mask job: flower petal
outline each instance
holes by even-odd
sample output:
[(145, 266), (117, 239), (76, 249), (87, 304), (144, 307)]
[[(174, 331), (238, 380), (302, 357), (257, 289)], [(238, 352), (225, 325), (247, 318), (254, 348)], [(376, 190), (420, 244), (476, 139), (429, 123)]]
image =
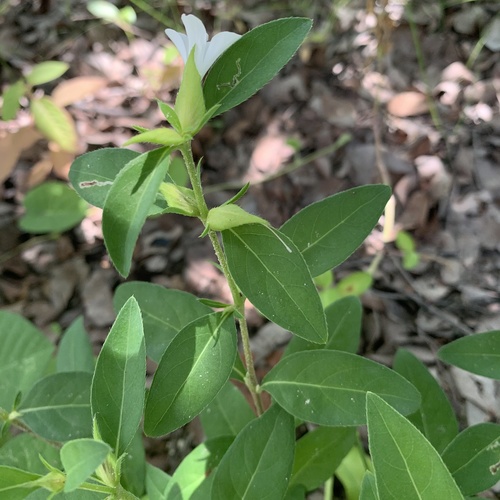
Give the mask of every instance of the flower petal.
[(189, 54), (188, 46), (189, 47), (188, 41), (188, 37), (184, 34), (179, 33), (174, 30), (170, 29), (166, 29), (165, 32), (166, 34), (174, 44), (178, 50), (184, 62), (186, 62)]
[(207, 33), (205, 27), (200, 19), (193, 15), (188, 15), (182, 14), (181, 19), (185, 27), (189, 45), (188, 50), (189, 54), (195, 45), (196, 46), (195, 57), (195, 62), (198, 70), (201, 75), (201, 69), (204, 60), (207, 47), (208, 34)]
[(242, 36), (235, 33), (229, 32), (221, 32), (214, 36), (211, 41), (207, 43), (207, 48), (204, 57), (202, 67), (197, 66), (202, 78), (208, 70), (218, 58), (223, 53)]

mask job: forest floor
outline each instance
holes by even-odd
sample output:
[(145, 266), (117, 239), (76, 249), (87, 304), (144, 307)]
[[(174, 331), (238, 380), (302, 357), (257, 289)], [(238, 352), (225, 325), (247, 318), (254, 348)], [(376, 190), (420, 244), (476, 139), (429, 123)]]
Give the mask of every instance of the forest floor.
[[(403, 229), (413, 236), (421, 262), (413, 269), (404, 269), (400, 252), (393, 243), (382, 244), (382, 225), (375, 229), (364, 245), (335, 271), (335, 281), (368, 267), (382, 250), (372, 287), (360, 297), (365, 310), (360, 353), (390, 366), (396, 349), (405, 347), (427, 364), (446, 388), (463, 424), (500, 420), (500, 387), (496, 382), (436, 363), (437, 348), (465, 334), (500, 329), (500, 5), (496, 2), (417, 2), (387, 1), (386, 11), (369, 10), (370, 1), (332, 2), (299, 2), (285, 9), (277, 2), (241, 0), (234, 2), (193, 2), (193, 10), (210, 29), (244, 32), (269, 20), (294, 15), (314, 18), (314, 27), (308, 40), (281, 73), (249, 101), (209, 123), (194, 141), (195, 154), (203, 159), (203, 179), (212, 207), (228, 199), (248, 180), (253, 184), (242, 202), (244, 209), (268, 219), (276, 228), (304, 206), (346, 189), (370, 183), (389, 182), (398, 201), (392, 235)], [(159, 14), (174, 28), (181, 29), (180, 12), (191, 12), (187, 6), (160, 8), (173, 2), (151, 2), (149, 14), (136, 8), (138, 18), (130, 33), (92, 16), (82, 0), (28, 2), (11, 0), (2, 3), (0, 39), (1, 80), (6, 86), (34, 64), (49, 60), (67, 61), (71, 68), (59, 81), (39, 87), (37, 93), (51, 95), (63, 81), (72, 82), (69, 112), (77, 127), (78, 149), (68, 154), (35, 133), (29, 111), (22, 109), (14, 120), (0, 123), (0, 309), (21, 313), (55, 339), (78, 315), (83, 315), (97, 352), (114, 319), (113, 291), (122, 280), (112, 266), (103, 245), (100, 210), (92, 208), (79, 226), (56, 237), (28, 235), (17, 226), (27, 191), (48, 179), (66, 180), (72, 159), (83, 153), (104, 147), (119, 147), (134, 134), (133, 125), (154, 128), (163, 123), (154, 98), (172, 103), (184, 66), (164, 34), (164, 25), (150, 14)], [(229, 292), (212, 262), (214, 258), (195, 221), (173, 215), (148, 220), (136, 248), (130, 280), (142, 280), (190, 291), (202, 297), (226, 300)], [(254, 349), (261, 373), (276, 362), (288, 335), (265, 326), (265, 320), (249, 306)], [(201, 438), (195, 426), (176, 434), (175, 449), (165, 453), (152, 443), (149, 452), (156, 464), (168, 469)]]

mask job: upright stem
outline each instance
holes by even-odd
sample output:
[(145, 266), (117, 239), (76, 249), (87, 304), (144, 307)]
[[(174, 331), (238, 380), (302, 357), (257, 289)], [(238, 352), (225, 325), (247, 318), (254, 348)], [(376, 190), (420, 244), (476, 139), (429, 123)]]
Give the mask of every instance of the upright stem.
[[(245, 298), (240, 292), (231, 274), (224, 251), (215, 231), (208, 230), (208, 234), (223, 273), (228, 283), (233, 300), (235, 308), (238, 314), (238, 320), (247, 371), (245, 382), (250, 392), (258, 415), (263, 414), (263, 407), (258, 387), (259, 386), (253, 362), (250, 345), (248, 327), (244, 308)], [(185, 143), (180, 148), (181, 153), (185, 162), (188, 173), (200, 214), (200, 219), (205, 225), (208, 213), (208, 208), (203, 193), (201, 183), (193, 157), (191, 147), (189, 143)]]

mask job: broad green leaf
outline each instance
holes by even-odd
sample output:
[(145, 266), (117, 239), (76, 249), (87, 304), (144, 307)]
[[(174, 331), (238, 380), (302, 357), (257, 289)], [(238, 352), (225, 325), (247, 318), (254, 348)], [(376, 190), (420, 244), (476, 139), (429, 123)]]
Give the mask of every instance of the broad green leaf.
[(91, 398), (92, 414), (96, 420), (102, 439), (112, 447), (116, 455), (120, 456), (126, 450), (137, 431), (143, 412), (145, 392), (146, 362), (146, 356), (141, 314), (137, 301), (132, 296), (121, 309), (109, 333), (98, 357), (92, 384)]
[(333, 426), (354, 426), (366, 423), (366, 392), (374, 392), (405, 414), (415, 412), (420, 403), (420, 395), (416, 389), (400, 375), (384, 366), (368, 359), (346, 352), (327, 350), (297, 352), (281, 360), (264, 378), (262, 388), (270, 393), (279, 404), (295, 417), (322, 425)]
[(482, 423), (465, 429), (454, 439), (444, 451), (442, 458), (464, 495), (469, 495), (483, 491), (495, 485), (500, 479), (500, 425), (492, 423)]
[(105, 243), (110, 256), (116, 268), (122, 276), (127, 276), (130, 270), (133, 253), (137, 239), (158, 191), (160, 184), (164, 179), (168, 169), (171, 149), (167, 148), (161, 148), (143, 154), (129, 162), (118, 174), (110, 189), (104, 205), (102, 226)]
[(58, 372), (68, 372), (79, 371), (93, 373), (95, 365), (91, 342), (84, 326), (83, 317), (79, 315), (73, 322), (63, 335), (59, 344), (56, 360), (56, 367)]
[(158, 499), (158, 500), (166, 498), (166, 493), (169, 483), (173, 478), (160, 469), (148, 463), (146, 465), (146, 490), (149, 500)]
[(86, 153), (80, 156), (74, 160), (70, 168), (69, 177), (71, 184), (79, 195), (90, 204), (99, 208), (103, 208), (106, 197), (114, 180), (120, 171), (131, 161), (139, 156), (139, 153), (128, 149), (112, 148), (104, 148)]
[(0, 464), (24, 470), (39, 474), (46, 474), (47, 470), (39, 458), (40, 454), (49, 463), (55, 467), (60, 467), (59, 451), (53, 446), (31, 434), (25, 433), (16, 436), (8, 440), (0, 449)]
[(287, 489), (293, 463), (295, 442), (294, 419), (279, 406), (275, 404), (260, 417), (250, 422), (239, 434), (221, 461), (215, 473), (212, 490), (212, 498), (223, 499), (259, 500), (283, 498)]
[(291, 486), (287, 491), (284, 500), (306, 500), (306, 496), (307, 492), (304, 486), (302, 485), (294, 485), (296, 486)]
[(352, 428), (342, 428), (320, 427), (308, 433), (297, 441), (290, 486), (301, 484), (305, 486), (307, 491), (312, 491), (319, 487), (328, 479), (332, 476), (344, 457), (349, 451), (353, 445), (356, 437), (356, 431)]
[(362, 488), (362, 484), (367, 472), (367, 466), (371, 471), (371, 463), (370, 459), (365, 453), (363, 449), (359, 446), (354, 446), (347, 454), (342, 461), (335, 472), (335, 475), (342, 485), (346, 499), (347, 500), (358, 500), (360, 497)]
[(15, 118), (20, 107), (20, 98), (25, 94), (26, 90), (26, 84), (21, 80), (20, 80), (7, 87), (3, 95), (2, 114), (2, 120), (7, 121), (12, 120)]
[(370, 288), (373, 282), (373, 278), (370, 273), (362, 271), (357, 271), (350, 274), (344, 278), (337, 284), (336, 289), (340, 297), (353, 296), (360, 296)]
[(236, 436), (255, 416), (246, 399), (237, 387), (228, 381), (214, 399), (203, 411), (200, 415), (203, 430), (207, 439), (210, 439), (221, 436)]
[(370, 451), (374, 467), (378, 493), (380, 500), (406, 499), (431, 500), (441, 499), (454, 500), (464, 500), (454, 480), (438, 453), (421, 433), (418, 429), (387, 403), (375, 394), (369, 393), (367, 397), (367, 415)]
[(168, 346), (155, 373), (146, 403), (144, 429), (148, 436), (157, 436), (169, 433), (190, 421), (204, 409), (214, 398), (227, 381), (232, 371), (237, 349), (235, 324), (232, 316), (227, 317), (222, 313), (213, 313), (195, 320), (182, 329)]
[(284, 356), (300, 351), (323, 349), (330, 349), (356, 353), (359, 347), (361, 331), (362, 313), (362, 307), (359, 298), (353, 296), (349, 296), (340, 299), (329, 306), (325, 310), (328, 334), (328, 340), (324, 346), (308, 342), (298, 337), (293, 337), (287, 347)]
[(259, 224), (249, 224), (223, 231), (223, 240), (229, 267), (234, 279), (241, 290), (258, 310), (270, 320), (306, 340), (317, 343), (325, 343), (327, 336), (326, 321), (319, 296), (303, 257), (292, 242), (273, 228)]
[(23, 499), (31, 492), (37, 489), (37, 486), (33, 486), (32, 482), (40, 478), (41, 476), (30, 472), (15, 468), (6, 466), (0, 466), (0, 497), (3, 500), (19, 500)]
[(147, 354), (151, 359), (158, 363), (167, 347), (175, 336), (187, 325), (194, 320), (213, 312), (210, 308), (200, 303), (196, 297), (191, 294), (182, 291), (169, 289), (152, 283), (132, 281), (118, 285), (114, 297), (114, 305), (116, 310), (120, 309), (130, 297), (134, 296), (138, 303), (142, 313)]
[(313, 276), (317, 276), (338, 265), (350, 256), (361, 244), (370, 233), (377, 223), (391, 195), (391, 189), (385, 185), (368, 185), (351, 189), (334, 195), (312, 204), (306, 207), (296, 214), (283, 225), (280, 230), (291, 239), (303, 255)]
[[(103, 500), (110, 497), (106, 494), (83, 490), (77, 490), (67, 493), (61, 492), (53, 499), (57, 500)], [(38, 489), (26, 497), (25, 496), (26, 500), (53, 500), (49, 491), (44, 489)]]
[(22, 414), (22, 419), (35, 433), (48, 440), (63, 441), (92, 436), (92, 421), (90, 407), (90, 388), (92, 377), (90, 373), (82, 372), (69, 372), (67, 373), (57, 373), (46, 377), (36, 383), (21, 404), (19, 410)]
[(225, 436), (209, 440), (196, 447), (191, 453), (185, 457), (173, 475), (168, 485), (165, 498), (169, 500), (185, 500), (199, 498), (202, 500), (209, 497), (208, 495), (204, 497), (199, 497), (201, 491), (205, 489), (205, 484), (212, 481), (212, 472), (217, 467), (233, 441), (232, 437)]
[(365, 475), (362, 482), (360, 495), (359, 496), (359, 500), (379, 500), (377, 490), (375, 477), (371, 471), (366, 471)]
[(30, 108), (35, 124), (38, 129), (47, 139), (55, 142), (64, 150), (70, 152), (75, 152), (77, 148), (77, 135), (75, 125), (73, 119), (67, 110), (58, 106), (48, 97), (43, 97), (39, 98), (35, 98), (30, 101)]
[(64, 487), (64, 492), (70, 492), (76, 489), (92, 475), (97, 468), (105, 460), (111, 449), (106, 443), (92, 439), (79, 439), (65, 443), (61, 450), (61, 461), (66, 475), (66, 479)]
[(312, 23), (310, 19), (300, 18), (287, 18), (270, 22), (259, 26), (244, 35), (226, 51), (215, 63), (209, 71), (204, 84), (204, 96), (207, 109), (215, 105), (220, 104), (215, 114), (220, 114), (245, 101), (271, 80), (285, 64), (289, 61), (306, 37), (311, 27)]
[(11, 410), (18, 392), (27, 392), (35, 382), (43, 376), (50, 360), (54, 347), (34, 325), (19, 315), (4, 311), (0, 311), (0, 407), (8, 411)]
[(419, 390), (422, 398), (422, 404), (416, 413), (407, 417), (426, 437), (440, 454), (458, 433), (458, 423), (452, 407), (443, 390), (421, 361), (420, 361), (409, 351), (400, 348), (395, 356), (393, 368)]
[(26, 76), (26, 80), (31, 86), (40, 85), (47, 83), (56, 79), (63, 75), (70, 67), (67, 63), (59, 61), (48, 61), (36, 64)]
[(125, 489), (140, 498), (145, 493), (146, 469), (146, 460), (142, 429), (139, 427), (131, 443), (125, 452), (121, 468), (121, 484)]
[(446, 345), (439, 349), (438, 356), (441, 360), (453, 365), (476, 374), (495, 379), (500, 379), (500, 330), (476, 334), (461, 338)]

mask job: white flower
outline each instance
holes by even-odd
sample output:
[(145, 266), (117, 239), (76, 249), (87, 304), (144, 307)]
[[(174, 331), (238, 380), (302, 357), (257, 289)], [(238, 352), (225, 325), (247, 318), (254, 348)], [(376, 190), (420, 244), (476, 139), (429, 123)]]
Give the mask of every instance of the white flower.
[(204, 26), (200, 19), (193, 15), (187, 15), (183, 14), (181, 18), (186, 30), (186, 34), (180, 33), (170, 29), (165, 30), (167, 35), (175, 45), (179, 51), (185, 63), (192, 49), (196, 46), (195, 55), (195, 63), (199, 73), (202, 78), (220, 55), (224, 52), (242, 36), (231, 32), (221, 32), (214, 36), (210, 42), (208, 40), (208, 35)]

